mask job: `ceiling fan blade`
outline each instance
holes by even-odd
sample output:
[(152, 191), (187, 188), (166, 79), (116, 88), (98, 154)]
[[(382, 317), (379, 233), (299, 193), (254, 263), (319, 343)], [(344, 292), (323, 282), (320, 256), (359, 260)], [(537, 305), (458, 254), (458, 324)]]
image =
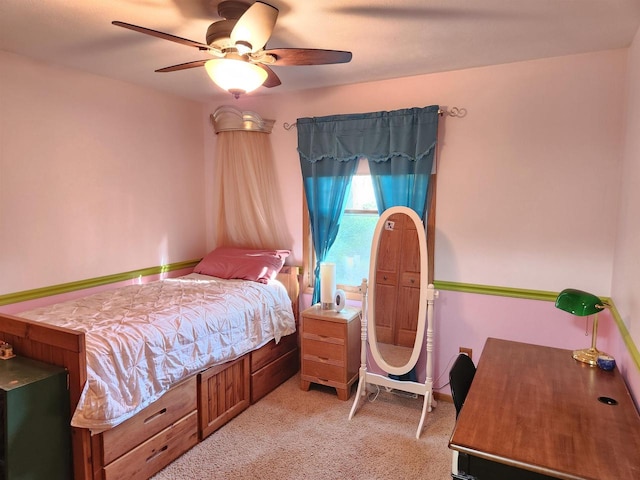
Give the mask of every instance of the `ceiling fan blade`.
[(269, 88), (275, 87), (281, 85), (281, 81), (274, 71), (267, 66), (262, 64), (255, 64), (267, 72), (268, 76), (262, 86)]
[(247, 10), (237, 21), (230, 35), (231, 41), (235, 44), (247, 47), (251, 52), (255, 52), (263, 48), (269, 39), (275, 26), (278, 14), (278, 9), (261, 1), (257, 1), (247, 9)]
[(266, 49), (264, 53), (275, 57), (275, 61), (272, 65), (283, 66), (335, 64), (340, 63), (348, 63), (352, 58), (352, 53), (347, 51), (312, 49), (287, 48)]
[(118, 26), (142, 33), (163, 39), (168, 40), (185, 45), (197, 48), (201, 50), (208, 50), (210, 49), (208, 45), (187, 39), (162, 32), (119, 21), (113, 21), (112, 24)]
[(176, 71), (204, 66), (206, 62), (211, 59), (206, 59), (204, 60), (198, 60), (172, 66), (167, 67), (160, 69), (154, 71), (157, 72), (164, 73), (167, 72), (172, 72)]

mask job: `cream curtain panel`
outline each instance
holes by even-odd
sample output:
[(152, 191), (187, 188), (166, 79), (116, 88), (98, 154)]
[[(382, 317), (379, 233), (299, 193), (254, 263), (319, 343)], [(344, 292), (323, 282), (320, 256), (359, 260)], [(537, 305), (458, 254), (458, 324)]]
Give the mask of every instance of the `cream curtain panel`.
[(236, 246), (248, 248), (292, 249), (292, 240), (283, 216), (282, 201), (275, 172), (273, 154), (269, 134), (255, 131), (221, 131), (217, 135), (214, 190), (216, 230), (216, 245), (221, 246)]

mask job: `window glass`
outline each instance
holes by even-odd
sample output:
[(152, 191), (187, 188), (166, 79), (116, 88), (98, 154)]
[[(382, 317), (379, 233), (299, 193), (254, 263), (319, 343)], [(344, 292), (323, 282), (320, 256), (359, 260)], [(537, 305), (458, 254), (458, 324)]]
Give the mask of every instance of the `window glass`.
[(364, 278), (368, 278), (369, 272), (371, 243), (376, 224), (379, 217), (378, 213), (370, 175), (353, 175), (351, 189), (336, 241), (332, 246), (325, 261), (336, 263), (336, 284), (342, 287), (347, 286), (359, 286)]

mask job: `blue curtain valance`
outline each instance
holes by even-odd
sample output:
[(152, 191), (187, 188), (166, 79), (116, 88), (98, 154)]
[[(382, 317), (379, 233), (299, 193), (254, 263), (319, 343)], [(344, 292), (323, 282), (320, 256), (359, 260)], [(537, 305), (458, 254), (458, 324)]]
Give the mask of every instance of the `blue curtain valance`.
[(435, 141), (438, 123), (438, 105), (416, 108), (358, 114), (337, 115), (297, 119), (298, 143), (298, 150), (301, 160), (315, 162), (329, 158), (340, 161), (347, 161), (365, 157), (370, 161), (381, 162), (397, 157), (415, 161), (429, 155), (435, 147)]

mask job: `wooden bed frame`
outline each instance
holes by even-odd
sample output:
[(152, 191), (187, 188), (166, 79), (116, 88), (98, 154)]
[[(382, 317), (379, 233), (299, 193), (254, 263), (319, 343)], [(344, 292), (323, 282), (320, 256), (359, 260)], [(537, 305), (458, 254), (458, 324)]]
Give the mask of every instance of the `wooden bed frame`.
[[(74, 480), (111, 480), (126, 478), (147, 478), (151, 476), (297, 372), (299, 365), (298, 332), (281, 339), (277, 346), (273, 340), (259, 349), (231, 362), (210, 367), (180, 382), (155, 402), (132, 418), (114, 428), (93, 436), (88, 429), (71, 427)], [(16, 354), (67, 368), (71, 411), (75, 410), (87, 377), (85, 343), (85, 333), (37, 322), (7, 314), (0, 314), (0, 339), (12, 345)], [(292, 301), (295, 318), (298, 324), (299, 273), (298, 267), (284, 266), (277, 278), (284, 284)]]

